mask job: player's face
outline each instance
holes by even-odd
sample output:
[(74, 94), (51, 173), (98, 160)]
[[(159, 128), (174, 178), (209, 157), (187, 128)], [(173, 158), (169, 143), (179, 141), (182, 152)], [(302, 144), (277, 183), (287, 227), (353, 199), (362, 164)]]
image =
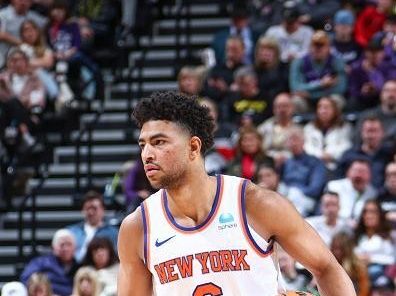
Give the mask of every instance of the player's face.
[(190, 152), (190, 136), (187, 131), (175, 123), (162, 120), (153, 120), (145, 123), (142, 127), (139, 139), (139, 145), (141, 149), (141, 155), (147, 177), (151, 184), (155, 188), (168, 188), (172, 186), (177, 186), (182, 180), (187, 168)]

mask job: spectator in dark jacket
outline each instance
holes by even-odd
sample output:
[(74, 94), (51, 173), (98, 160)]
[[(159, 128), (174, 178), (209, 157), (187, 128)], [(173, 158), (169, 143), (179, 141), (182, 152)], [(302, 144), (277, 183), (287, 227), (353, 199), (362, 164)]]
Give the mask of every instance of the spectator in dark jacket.
[(319, 199), (326, 181), (326, 168), (323, 162), (319, 159), (313, 156), (306, 154), (304, 150), (304, 133), (302, 129), (297, 127), (292, 129), (289, 133), (287, 141), (287, 145), (292, 154), (292, 157), (286, 160), (281, 170), (281, 181), (288, 186), (288, 191), (287, 196), (302, 215), (306, 216), (313, 211)]
[(243, 64), (251, 64), (253, 59), (255, 43), (259, 35), (253, 30), (249, 24), (249, 14), (246, 7), (246, 3), (238, 3), (233, 5), (232, 10), (230, 14), (231, 20), (231, 25), (227, 28), (218, 32), (214, 37), (211, 47), (212, 47), (215, 53), (216, 63), (220, 64), (225, 62), (225, 52), (227, 40), (231, 37), (235, 36), (241, 38), (245, 49), (243, 59)]
[(383, 126), (379, 118), (373, 117), (368, 117), (364, 119), (361, 128), (361, 136), (362, 142), (353, 147), (345, 152), (339, 161), (337, 170), (338, 172), (337, 177), (342, 178), (345, 174), (347, 169), (352, 162), (356, 159), (367, 159), (370, 163), (372, 179), (372, 184), (378, 189), (382, 186), (384, 179), (384, 172), (386, 164), (391, 160), (393, 149), (393, 147), (384, 143), (384, 131)]
[(396, 72), (392, 64), (384, 60), (385, 54), (382, 42), (382, 38), (375, 37), (370, 41), (365, 50), (363, 59), (353, 65), (350, 75), (349, 91), (351, 99), (348, 103), (352, 110), (363, 110), (377, 106), (379, 102), (379, 94), (384, 84), (387, 80), (396, 78)]
[(26, 285), (30, 277), (33, 273), (40, 272), (46, 274), (50, 282), (55, 295), (63, 296), (67, 296), (71, 295), (73, 286), (73, 277), (78, 268), (78, 265), (74, 259), (75, 241), (73, 234), (68, 229), (61, 229), (56, 231), (52, 240), (52, 253), (48, 255), (45, 255), (33, 258), (25, 267), (21, 275), (21, 281)]

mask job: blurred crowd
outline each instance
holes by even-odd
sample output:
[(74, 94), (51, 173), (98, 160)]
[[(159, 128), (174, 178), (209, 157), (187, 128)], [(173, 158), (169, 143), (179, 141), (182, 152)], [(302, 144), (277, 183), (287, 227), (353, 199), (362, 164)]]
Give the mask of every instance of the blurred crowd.
[[(208, 108), (215, 122), (215, 145), (205, 157), (205, 165), (209, 174), (227, 173), (249, 179), (264, 188), (276, 191), (285, 196), (317, 231), (352, 279), (358, 295), (391, 296), (396, 294), (396, 12), (396, 4), (391, 0), (300, 0), (288, 1), (226, 1), (223, 7), (230, 15), (230, 25), (215, 34), (210, 48), (202, 51), (202, 64), (183, 65), (177, 76), (178, 91), (199, 97), (200, 103)], [(0, 74), (2, 86), (0, 93), (2, 107), (7, 116), (2, 117), (2, 137), (6, 137), (8, 128), (14, 125), (19, 132), (21, 141), (27, 145), (40, 119), (32, 110), (45, 108), (50, 101), (61, 100), (58, 75), (50, 76), (54, 65), (61, 69), (72, 94), (78, 93), (79, 83), (85, 69), (96, 84), (101, 81), (97, 66), (87, 53), (97, 46), (95, 36), (105, 28), (81, 13), (82, 5), (65, 5), (56, 1), (50, 8), (42, 4), (40, 12), (46, 11), (46, 18), (27, 8), (26, 13), (33, 15), (9, 32), (0, 34), (0, 46), (13, 47), (4, 51), (5, 70)], [(105, 218), (105, 200), (101, 193), (89, 191), (81, 202), (84, 221), (60, 230), (53, 237), (51, 254), (34, 258), (23, 270), (20, 283), (9, 283), (16, 289), (25, 289), (29, 295), (38, 295), (36, 290), (45, 291), (41, 295), (116, 295), (116, 276), (118, 265), (116, 250), (117, 228)], [(154, 191), (146, 179), (141, 161), (137, 160), (124, 166), (121, 181), (127, 213), (133, 210)], [(317, 294), (314, 282), (307, 271), (279, 248), (279, 257), (284, 283), (289, 289), (310, 291)], [(13, 0), (0, 13), (13, 13), (12, 25), (16, 27), (15, 14), (19, 3), (31, 3), (27, 0)], [(88, 8), (97, 15), (101, 9), (93, 3), (108, 3), (104, 1), (86, 1)], [(131, 30), (125, 21), (125, 30)]]

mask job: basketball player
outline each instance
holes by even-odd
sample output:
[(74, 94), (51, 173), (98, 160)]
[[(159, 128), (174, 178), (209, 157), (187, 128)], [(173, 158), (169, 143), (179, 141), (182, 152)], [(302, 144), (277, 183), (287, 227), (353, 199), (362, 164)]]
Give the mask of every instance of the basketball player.
[(275, 258), (274, 241), (278, 242), (286, 251), (313, 273), (318, 284), (321, 295), (344, 296), (356, 295), (350, 280), (316, 233), (299, 215), (293, 206), (285, 199), (274, 192), (263, 189), (246, 180), (235, 177), (219, 175), (212, 177), (205, 173), (203, 155), (212, 145), (213, 123), (206, 108), (201, 106), (194, 100), (180, 94), (167, 92), (152, 94), (149, 98), (141, 100), (134, 110), (134, 117), (141, 128), (139, 143), (146, 174), (151, 184), (160, 190), (144, 201), (136, 211), (125, 218), (120, 228), (119, 243), (120, 268), (118, 283), (119, 296), (174, 295), (190, 296), (249, 295), (274, 296), (282, 292), (278, 284), (279, 270)]

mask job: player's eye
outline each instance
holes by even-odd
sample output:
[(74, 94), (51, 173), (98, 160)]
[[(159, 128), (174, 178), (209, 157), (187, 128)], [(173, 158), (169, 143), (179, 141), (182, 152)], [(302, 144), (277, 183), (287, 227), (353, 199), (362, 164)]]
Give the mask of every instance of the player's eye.
[(154, 145), (158, 145), (156, 146), (161, 145), (162, 145), (166, 142), (164, 140), (158, 139), (154, 141)]

